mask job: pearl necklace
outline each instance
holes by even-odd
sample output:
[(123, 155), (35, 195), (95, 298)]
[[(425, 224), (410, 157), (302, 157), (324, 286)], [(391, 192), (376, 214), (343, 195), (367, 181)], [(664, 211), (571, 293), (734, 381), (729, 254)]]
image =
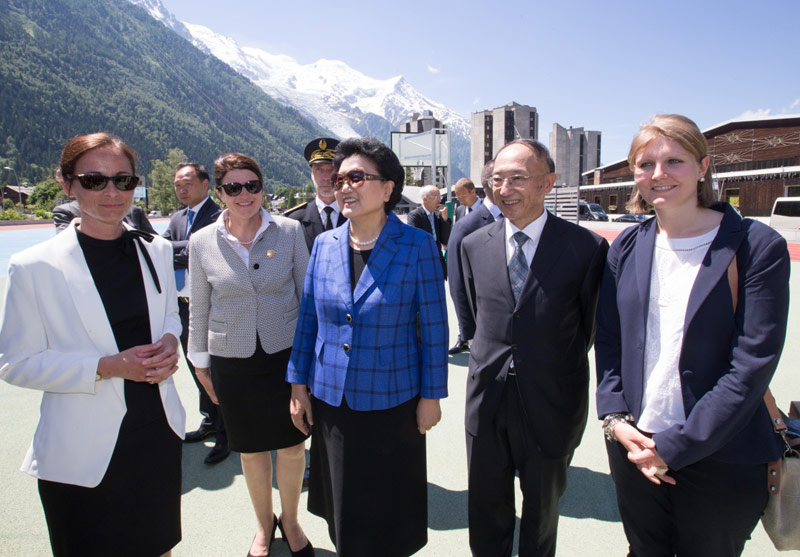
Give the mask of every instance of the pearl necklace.
[(351, 242), (357, 246), (366, 246), (374, 243), (379, 239), (379, 235), (372, 239), (367, 241), (357, 241), (351, 233), (350, 232), (349, 237)]

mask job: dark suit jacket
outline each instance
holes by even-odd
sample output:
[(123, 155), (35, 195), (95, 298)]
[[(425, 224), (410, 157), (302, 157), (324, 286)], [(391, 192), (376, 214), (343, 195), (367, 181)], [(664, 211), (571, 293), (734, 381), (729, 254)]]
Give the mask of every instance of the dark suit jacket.
[(173, 247), (174, 269), (188, 269), (189, 251), (188, 245), (191, 234), (216, 221), (222, 211), (219, 205), (209, 198), (202, 206), (194, 218), (191, 230), (187, 234), (188, 214), (188, 206), (172, 214), (167, 230), (163, 233), (163, 237), (170, 241)]
[(500, 403), (509, 368), (513, 357), (517, 384), (526, 417), (526, 423), (544, 454), (559, 459), (574, 450), (579, 443), (586, 424), (588, 405), (589, 368), (587, 354), (593, 342), (597, 296), (608, 244), (604, 239), (586, 229), (548, 214), (537, 250), (518, 302), (514, 301), (507, 271), (504, 220), (479, 229), (465, 238), (462, 244), (462, 265), (470, 305), (477, 326), (470, 352), (466, 407), (466, 430), (475, 437), (491, 429)]
[[(74, 200), (70, 202), (58, 206), (53, 209), (53, 219), (57, 232), (64, 230), (73, 219), (82, 217), (78, 201)], [(142, 209), (136, 205), (132, 205), (128, 213), (123, 220), (133, 228), (156, 235), (156, 231), (153, 228)]]
[[(311, 201), (288, 211), (284, 213), (284, 216), (291, 218), (300, 222), (303, 226), (306, 242), (308, 246), (309, 252), (311, 252), (316, 237), (324, 231), (324, 226), (315, 202)], [(343, 224), (347, 220), (339, 211), (339, 217), (333, 228), (335, 228)]]
[[(654, 436), (658, 453), (672, 469), (678, 469), (710, 456), (720, 461), (760, 463), (775, 460), (780, 456), (780, 447), (762, 399), (777, 366), (785, 338), (788, 312), (790, 260), (785, 240), (770, 228), (756, 221), (744, 220), (728, 205), (720, 203), (711, 208), (724, 212), (719, 231), (709, 248), (698, 274), (688, 302), (679, 364), (683, 403), (687, 417), (685, 424), (674, 426)], [(640, 417), (643, 388), (643, 361), (651, 272), (656, 231), (655, 218), (640, 225), (628, 228), (614, 241), (605, 270), (599, 307), (596, 358), (598, 378), (597, 407), (600, 416), (615, 412), (631, 412), (636, 420)], [(737, 304), (735, 318), (727, 270), (735, 254), (739, 274)]]
[(482, 202), (479, 207), (456, 222), (452, 229), (449, 240), (447, 266), (449, 278), (449, 289), (455, 308), (458, 321), (460, 340), (465, 341), (473, 338), (475, 331), (475, 322), (471, 313), (464, 282), (461, 265), (462, 258), (461, 245), (464, 238), (476, 230), (496, 221), (488, 209)]
[[(447, 279), (447, 266), (442, 251), (442, 246), (448, 244), (451, 230), (451, 226), (450, 221), (444, 221), (438, 211), (433, 211), (434, 221), (434, 225), (436, 229), (436, 244), (440, 254), (440, 259), (445, 279)], [(409, 212), (407, 219), (407, 224), (423, 230), (431, 234), (433, 234), (428, 217), (423, 207), (420, 206)]]

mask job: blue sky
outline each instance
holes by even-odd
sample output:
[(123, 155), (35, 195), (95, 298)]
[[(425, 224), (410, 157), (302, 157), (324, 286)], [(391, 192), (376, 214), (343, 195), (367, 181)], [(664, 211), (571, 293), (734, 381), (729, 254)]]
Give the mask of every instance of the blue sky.
[(226, 0), (224, 4), (209, 0), (161, 0), (178, 19), (208, 27), (239, 42), (309, 63), (321, 58), (339, 59), (369, 76), (383, 79), (402, 74), (418, 91), (468, 117), (471, 112), (499, 106), (511, 100), (536, 107), (540, 115), (539, 139), (547, 145), (552, 123), (602, 131), (602, 164), (625, 158), (630, 140), (640, 124), (656, 113), (675, 112), (687, 115), (703, 129), (742, 115), (800, 113), (800, 4), (797, 0), (727, 1), (587, 1), (540, 2), (516, 0), (497, 3), (441, 0), (386, 2), (351, 0), (344, 2), (277, 2), (270, 0)]

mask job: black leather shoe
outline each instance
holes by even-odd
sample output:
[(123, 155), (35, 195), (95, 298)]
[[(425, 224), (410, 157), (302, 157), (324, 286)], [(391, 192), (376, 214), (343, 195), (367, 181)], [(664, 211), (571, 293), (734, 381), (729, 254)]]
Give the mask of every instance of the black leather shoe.
[(218, 441), (204, 460), (205, 464), (210, 465), (216, 464), (226, 459), (230, 455), (230, 450), (227, 441)]
[(453, 347), (448, 350), (449, 355), (454, 355), (462, 352), (469, 349), (469, 344), (467, 341), (463, 341), (459, 339), (456, 342)]
[(202, 441), (206, 438), (210, 436), (215, 434), (215, 427), (210, 423), (203, 421), (198, 429), (194, 431), (186, 433), (184, 440), (185, 443), (193, 443)]

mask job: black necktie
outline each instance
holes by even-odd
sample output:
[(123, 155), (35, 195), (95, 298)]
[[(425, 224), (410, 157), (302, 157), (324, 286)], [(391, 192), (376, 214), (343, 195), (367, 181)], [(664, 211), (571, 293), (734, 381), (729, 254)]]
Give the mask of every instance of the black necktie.
[(326, 213), (327, 217), (326, 221), (324, 225), (324, 229), (325, 231), (333, 229), (332, 216), (334, 210), (331, 206), (327, 206), (322, 210)]

